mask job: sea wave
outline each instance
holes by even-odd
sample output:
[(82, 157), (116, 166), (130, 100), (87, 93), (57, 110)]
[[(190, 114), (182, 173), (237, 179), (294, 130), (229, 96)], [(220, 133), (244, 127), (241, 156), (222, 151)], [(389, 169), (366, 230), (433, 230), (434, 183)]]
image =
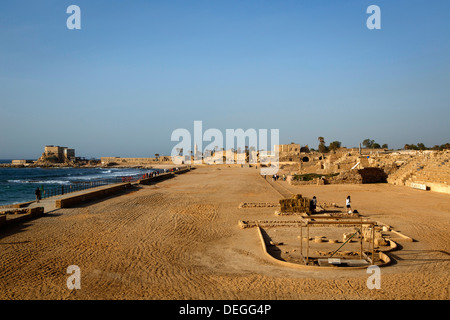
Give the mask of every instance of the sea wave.
[(110, 179), (119, 178), (125, 176), (134, 176), (144, 174), (144, 173), (152, 171), (153, 170), (145, 170), (133, 169), (129, 170), (108, 170), (100, 171), (99, 173), (83, 175), (81, 176), (71, 176), (66, 178), (72, 181), (84, 181), (97, 180)]
[(30, 172), (21, 171), (15, 172), (15, 176), (5, 177), (4, 181), (10, 184), (46, 184), (67, 185), (69, 184), (87, 182), (99, 180), (116, 180), (122, 177), (137, 176), (154, 170), (132, 169), (117, 169), (113, 168), (107, 169), (102, 168), (100, 169), (71, 171), (69, 174), (66, 169), (56, 170), (51, 170), (42, 171), (34, 170), (30, 176)]
[(21, 180), (15, 179), (13, 180), (6, 180), (10, 183), (16, 183), (35, 184), (62, 184), (60, 185), (70, 184), (71, 182), (67, 180)]

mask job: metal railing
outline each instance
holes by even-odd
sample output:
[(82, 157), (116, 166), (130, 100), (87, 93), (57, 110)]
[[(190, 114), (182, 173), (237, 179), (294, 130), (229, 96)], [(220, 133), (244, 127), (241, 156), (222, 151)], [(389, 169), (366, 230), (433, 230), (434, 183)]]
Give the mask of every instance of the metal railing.
[(145, 177), (146, 175), (138, 174), (136, 175), (128, 176), (124, 176), (106, 179), (99, 180), (95, 180), (83, 182), (74, 182), (70, 184), (58, 186), (53, 186), (49, 188), (41, 187), (41, 199), (47, 198), (51, 197), (85, 190), (98, 187), (117, 183), (128, 182), (134, 182)]
[[(43, 199), (66, 194), (85, 190), (102, 186), (114, 184), (118, 183), (131, 182), (135, 182), (139, 180), (151, 177), (153, 175), (147, 173), (143, 174), (142, 173), (129, 176), (119, 176), (117, 177), (99, 180), (83, 181), (75, 181), (69, 184), (62, 185), (58, 186), (54, 186), (47, 187), (42, 184), (40, 188), (41, 192), (41, 199)], [(183, 169), (187, 169), (189, 167), (182, 167), (184, 168), (170, 169), (165, 170), (161, 169), (152, 169), (152, 171), (155, 171), (157, 176), (164, 173), (170, 173), (179, 171), (183, 171)], [(0, 208), (8, 208), (13, 204), (6, 204), (4, 205), (0, 205)], [(30, 202), (34, 200), (34, 196), (28, 201)]]

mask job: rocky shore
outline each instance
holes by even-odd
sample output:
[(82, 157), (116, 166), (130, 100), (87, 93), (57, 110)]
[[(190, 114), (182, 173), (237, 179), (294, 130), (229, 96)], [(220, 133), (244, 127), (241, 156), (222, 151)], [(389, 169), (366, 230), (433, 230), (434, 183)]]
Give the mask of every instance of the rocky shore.
[(0, 164), (0, 168), (87, 168), (85, 169), (92, 168), (132, 168), (141, 169), (139, 168), (146, 169), (168, 169), (172, 168), (177, 167), (177, 165), (171, 164), (160, 164), (158, 163), (150, 165), (126, 165), (122, 164), (110, 165), (103, 165), (99, 162), (95, 163), (42, 163), (22, 164), (18, 164), (6, 163)]

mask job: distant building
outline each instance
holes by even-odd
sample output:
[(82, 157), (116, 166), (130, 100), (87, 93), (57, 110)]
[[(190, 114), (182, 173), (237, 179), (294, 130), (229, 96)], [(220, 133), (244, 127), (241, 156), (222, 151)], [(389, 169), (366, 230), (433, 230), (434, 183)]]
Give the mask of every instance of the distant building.
[(68, 159), (74, 161), (76, 157), (75, 156), (75, 149), (64, 148), (63, 152), (65, 157)]
[(279, 161), (284, 162), (284, 161), (293, 162), (297, 162), (302, 161), (304, 162), (309, 161), (309, 157), (304, 154), (308, 154), (310, 151), (308, 145), (303, 146), (303, 148), (300, 144), (292, 143), (290, 144), (285, 144), (275, 145), (275, 147), (278, 147), (279, 157)]
[(172, 157), (168, 156), (160, 156), (157, 158), (132, 158), (110, 157), (101, 157), (101, 165), (128, 165), (132, 166), (137, 165), (154, 165), (156, 161), (157, 162), (170, 162)]
[(75, 149), (71, 149), (66, 147), (48, 145), (46, 146), (45, 147), (44, 152), (41, 158), (52, 158), (60, 162), (64, 162), (68, 160), (70, 161), (74, 161), (76, 160), (75, 153)]
[(290, 143), (292, 144), (284, 144), (278, 145), (278, 149), (280, 153), (299, 153), (301, 148), (300, 144)]
[(14, 165), (25, 165), (30, 164), (34, 162), (33, 160), (27, 160), (21, 159), (19, 160), (12, 160), (11, 164)]

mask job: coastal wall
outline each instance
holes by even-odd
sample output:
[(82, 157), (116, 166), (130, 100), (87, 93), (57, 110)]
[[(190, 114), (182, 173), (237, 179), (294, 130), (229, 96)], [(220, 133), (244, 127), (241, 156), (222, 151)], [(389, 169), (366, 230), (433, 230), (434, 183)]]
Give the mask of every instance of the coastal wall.
[(192, 170), (189, 168), (183, 168), (179, 170), (174, 172), (176, 174), (181, 174), (186, 173)]
[(44, 213), (44, 207), (34, 207), (36, 208), (20, 209), (16, 208), (11, 210), (7, 210), (2, 212), (0, 210), (0, 227), (9, 225), (13, 225), (25, 221), (42, 216)]
[(0, 216), (0, 227), (6, 223), (6, 215), (2, 214)]
[(112, 195), (122, 191), (130, 187), (132, 183), (128, 182), (126, 183), (122, 183), (116, 184), (99, 189), (95, 190), (90, 190), (82, 194), (78, 195), (71, 196), (56, 200), (55, 205), (56, 208), (67, 208), (85, 202), (89, 201), (96, 200)]
[(171, 158), (166, 156), (162, 156), (164, 157), (156, 158), (132, 158), (110, 157), (101, 157), (101, 164), (104, 165), (148, 165), (157, 164), (163, 162), (170, 162), (171, 164)]
[[(55, 208), (65, 208), (69, 207), (74, 206), (81, 203), (93, 200), (97, 200), (120, 192), (126, 189), (131, 187), (131, 183), (129, 182), (112, 185), (95, 190), (89, 190), (83, 194), (65, 197), (66, 198), (55, 200)], [(160, 181), (174, 177), (177, 174), (182, 174), (190, 171), (190, 168), (185, 168), (178, 171), (165, 173), (156, 176), (138, 180), (138, 184), (149, 184), (152, 182)]]
[(23, 208), (28, 206), (35, 201), (33, 200), (34, 201), (22, 202), (23, 203), (8, 204), (0, 206), (0, 210), (2, 208)]
[(170, 172), (168, 173), (163, 173), (159, 175), (138, 180), (138, 184), (147, 185), (152, 184), (150, 183), (160, 181), (164, 180), (169, 179), (175, 176), (174, 173)]

